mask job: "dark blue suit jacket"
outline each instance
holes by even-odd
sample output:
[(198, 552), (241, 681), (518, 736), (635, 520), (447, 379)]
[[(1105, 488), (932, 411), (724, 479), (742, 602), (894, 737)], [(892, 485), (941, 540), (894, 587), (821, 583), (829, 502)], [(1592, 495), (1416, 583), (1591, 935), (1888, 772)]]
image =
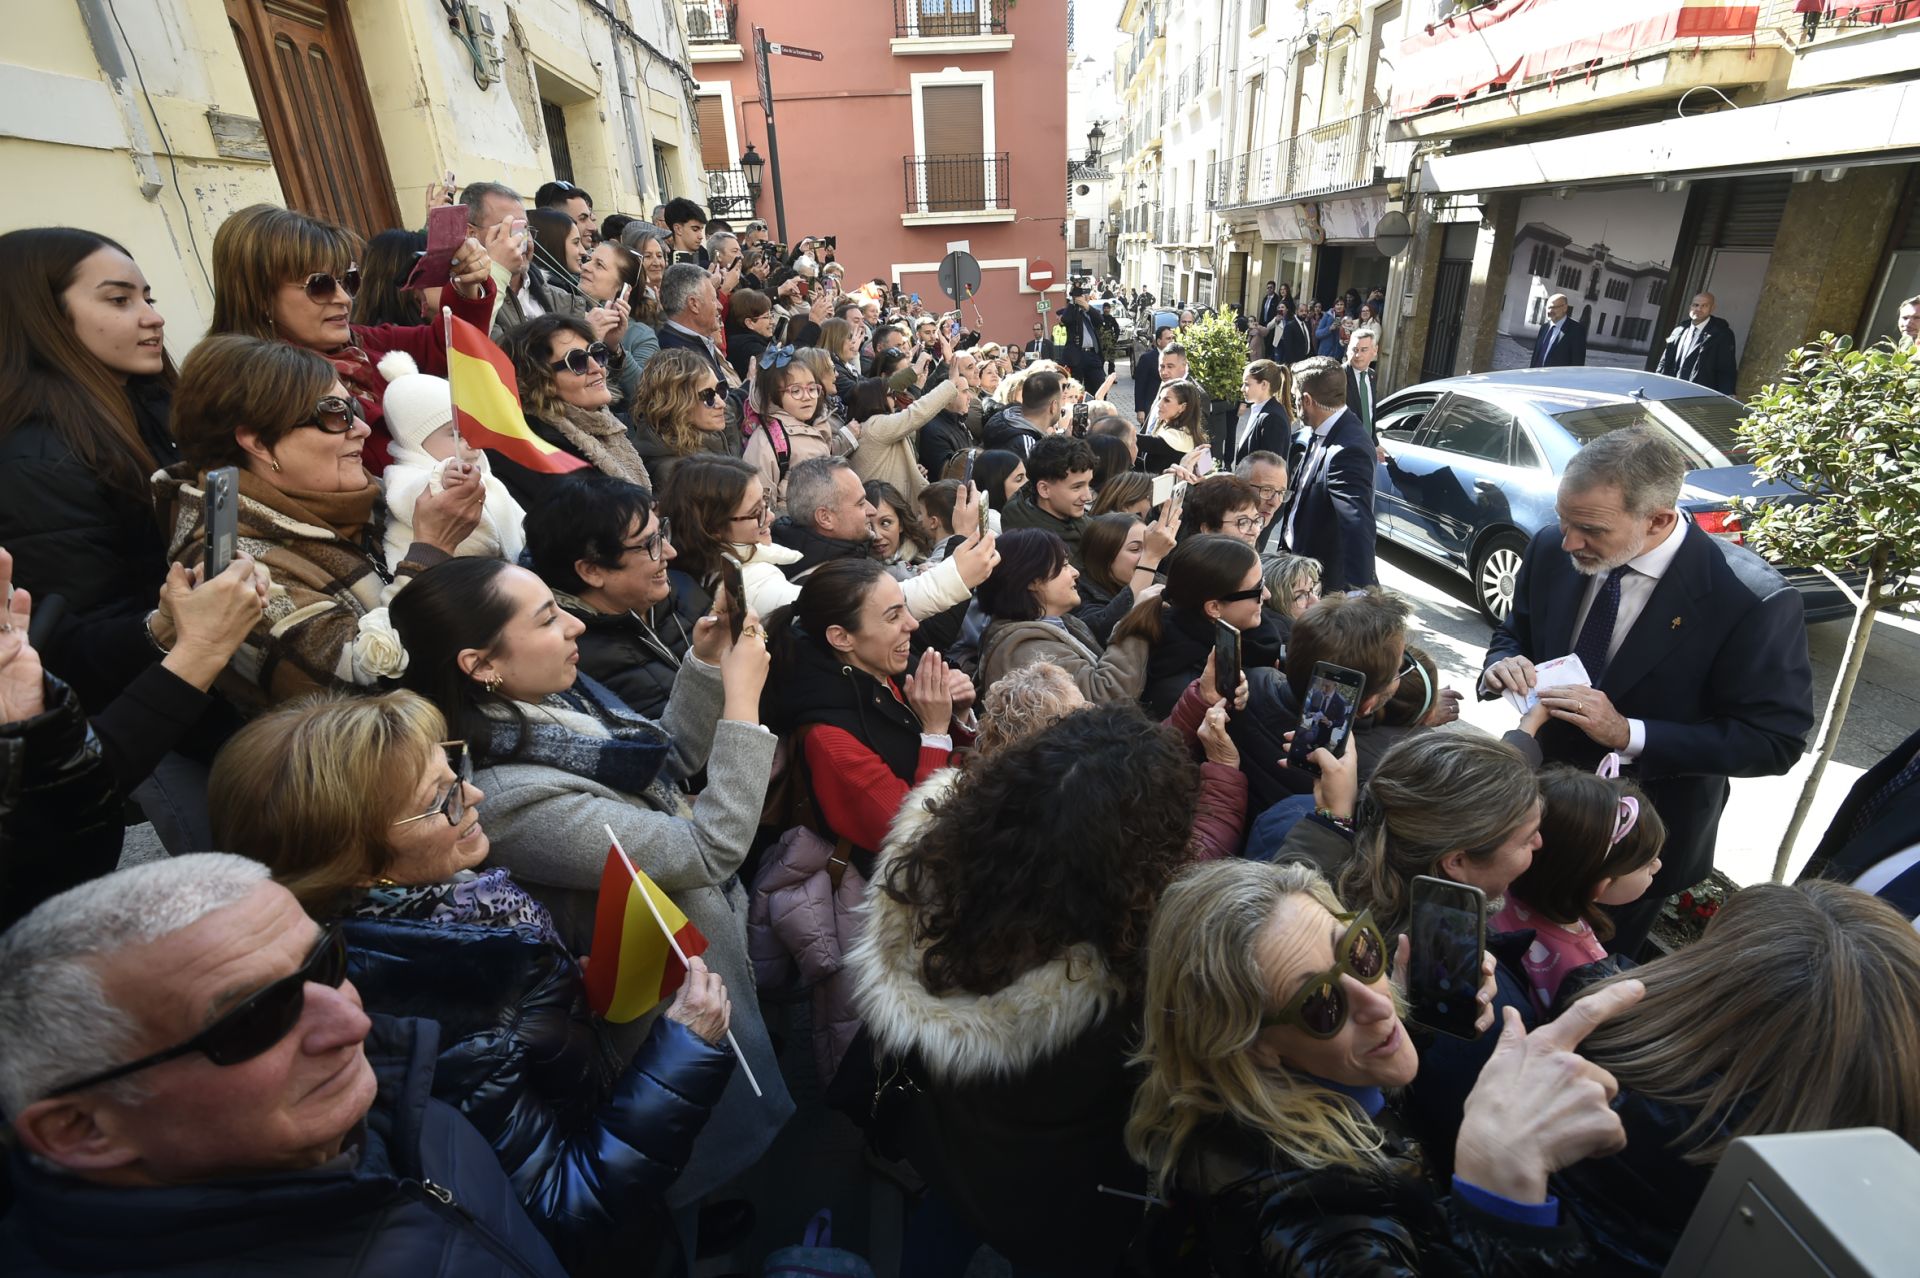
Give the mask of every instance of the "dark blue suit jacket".
[(1585, 327), (1581, 322), (1570, 317), (1564, 321), (1559, 339), (1543, 354), (1541, 349), (1551, 325), (1543, 323), (1538, 331), (1529, 367), (1584, 366), (1586, 362)]
[[(1318, 458), (1301, 463), (1313, 472), (1291, 475), (1294, 506), (1292, 552), (1314, 558), (1323, 565), (1322, 591), (1329, 592), (1358, 588), (1375, 582), (1375, 546), (1374, 491), (1377, 455), (1370, 434), (1351, 410), (1344, 410), (1330, 427), (1324, 449), (1330, 451), (1323, 464)], [(1310, 444), (1306, 456), (1314, 458)]]
[(1240, 426), (1237, 421), (1223, 442), (1215, 445), (1216, 459), (1223, 469), (1230, 469), (1249, 453), (1257, 451), (1269, 451), (1285, 460), (1291, 446), (1293, 428), (1286, 411), (1277, 398), (1271, 398), (1258, 405), (1250, 406), (1247, 411), (1258, 416), (1244, 448), (1235, 448)]
[(697, 337), (681, 331), (663, 321), (656, 328), (660, 350), (683, 349), (692, 352), (708, 363), (723, 389), (729, 385), (729, 372), (723, 361), (716, 360), (708, 345)]
[[(1727, 777), (1783, 775), (1799, 760), (1814, 722), (1811, 672), (1803, 605), (1798, 592), (1759, 556), (1688, 525), (1680, 548), (1598, 683), (1621, 715), (1646, 722), (1645, 749), (1625, 770), (1644, 788), (1668, 828), (1662, 868), (1642, 901), (1615, 910), (1617, 951), (1629, 953), (1638, 946), (1664, 898), (1705, 879), (1712, 866), (1717, 824), (1729, 790)], [(1589, 579), (1575, 571), (1556, 523), (1534, 535), (1518, 578), (1513, 611), (1492, 636), (1483, 666), (1517, 654), (1539, 662), (1573, 651), (1575, 618)], [(1545, 759), (1591, 769), (1606, 752), (1571, 725), (1556, 720), (1543, 727), (1538, 737)]]
[[(1884, 859), (1920, 843), (1920, 782), (1911, 783), (1885, 803), (1870, 823), (1849, 838), (1849, 832), (1862, 804), (1903, 768), (1920, 748), (1920, 731), (1915, 732), (1859, 778), (1838, 811), (1800, 879), (1824, 878), (1851, 883)], [(1920, 911), (1910, 899), (1899, 899), (1894, 902), (1912, 917), (1920, 917)], [(1881, 896), (1890, 899), (1890, 894), (1883, 889)]]

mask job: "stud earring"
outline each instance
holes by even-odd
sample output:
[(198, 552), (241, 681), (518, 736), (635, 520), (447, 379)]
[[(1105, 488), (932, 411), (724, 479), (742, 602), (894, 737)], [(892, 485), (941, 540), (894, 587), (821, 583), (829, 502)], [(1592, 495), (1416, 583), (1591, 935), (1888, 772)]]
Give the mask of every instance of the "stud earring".
[(490, 694), (497, 694), (504, 681), (497, 673), (488, 677), (483, 683), (485, 690)]
[(282, 473), (282, 466), (275, 460), (270, 458), (270, 466), (275, 473)]

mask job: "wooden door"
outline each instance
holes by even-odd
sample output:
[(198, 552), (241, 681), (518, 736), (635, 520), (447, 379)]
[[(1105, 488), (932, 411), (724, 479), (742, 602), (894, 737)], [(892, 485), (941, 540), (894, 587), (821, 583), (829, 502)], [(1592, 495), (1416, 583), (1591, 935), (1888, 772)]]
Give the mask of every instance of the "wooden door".
[(288, 207), (351, 228), (365, 237), (402, 225), (380, 139), (373, 123), (371, 107), (344, 0), (224, 0)]

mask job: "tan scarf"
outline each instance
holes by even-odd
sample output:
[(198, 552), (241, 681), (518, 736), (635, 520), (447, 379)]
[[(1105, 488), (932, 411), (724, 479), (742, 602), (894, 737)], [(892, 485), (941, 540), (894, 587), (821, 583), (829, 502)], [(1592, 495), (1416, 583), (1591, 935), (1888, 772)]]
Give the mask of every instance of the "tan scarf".
[(622, 423), (608, 409), (588, 410), (561, 402), (561, 419), (551, 423), (563, 438), (601, 472), (652, 489), (652, 483), (644, 463), (633, 446)]

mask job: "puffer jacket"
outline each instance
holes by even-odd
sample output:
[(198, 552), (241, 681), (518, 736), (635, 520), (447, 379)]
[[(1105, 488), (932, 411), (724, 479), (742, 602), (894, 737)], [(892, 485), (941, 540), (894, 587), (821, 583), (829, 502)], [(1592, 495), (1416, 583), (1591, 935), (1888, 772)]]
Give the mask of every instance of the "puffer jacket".
[[(72, 450), (62, 432), (49, 420), (34, 418), (20, 423), (0, 441), (0, 544), (14, 556), (13, 583), (42, 602), (58, 594), (65, 602), (65, 613), (41, 651), (46, 668), (73, 687), (88, 710), (97, 711), (158, 657), (142, 629), (167, 574), (167, 540), (149, 491), (114, 488)], [(162, 467), (176, 463), (179, 455), (169, 433), (170, 393), (153, 378), (133, 378), (127, 393), (142, 444)]]
[(670, 593), (643, 618), (630, 612), (603, 614), (571, 595), (555, 591), (556, 602), (587, 627), (578, 637), (579, 669), (613, 691), (631, 709), (655, 721), (662, 716), (680, 665), (691, 647), (691, 634), (704, 609), (705, 594), (684, 574), (668, 569)]
[(95, 1185), (52, 1171), (14, 1151), (10, 1169), (17, 1197), (15, 1209), (0, 1221), (0, 1268), (15, 1278), (154, 1276), (192, 1278), (564, 1278), (566, 1272), (525, 1212), (487, 1143), (455, 1109), (431, 1095), (440, 1032), (434, 1022), (376, 1016), (365, 1047), (379, 1086), (353, 1152), (316, 1169), (182, 1185), (123, 1187)]
[(45, 899), (80, 883), (112, 872), (121, 852), (123, 821), (112, 769), (75, 693), (53, 676), (45, 676), (45, 709), (32, 719), (0, 724), (0, 931), (5, 929)]
[(753, 888), (748, 917), (748, 943), (757, 985), (762, 994), (797, 989), (809, 991), (815, 1064), (820, 1080), (832, 1080), (862, 1026), (853, 1004), (852, 976), (845, 966), (845, 955), (858, 937), (860, 907), (867, 891), (867, 881), (852, 863), (834, 863), (835, 846), (804, 826), (787, 830), (767, 852)]
[(489, 1142), (525, 1208), (571, 1272), (608, 1247), (631, 1246), (634, 1232), (686, 1164), (696, 1138), (734, 1071), (734, 1058), (662, 1015), (630, 1064), (622, 1061), (587, 1005), (581, 968), (563, 948), (523, 929), (475, 924), (352, 916), (343, 920), (350, 948), (350, 976), (369, 1010), (395, 1015), (430, 1014), (442, 1025), (432, 1095), (458, 1109)]
[(1267, 1138), (1222, 1119), (1192, 1137), (1174, 1192), (1177, 1211), (1195, 1218), (1203, 1247), (1218, 1278), (1341, 1278), (1359, 1274), (1405, 1278), (1424, 1274), (1497, 1278), (1544, 1278), (1575, 1273), (1590, 1258), (1577, 1228), (1564, 1221), (1556, 1226), (1526, 1226), (1478, 1209), (1458, 1195), (1441, 1195), (1420, 1162), (1419, 1148), (1397, 1130), (1391, 1108), (1376, 1119), (1384, 1131), (1387, 1166), (1379, 1172), (1342, 1166), (1308, 1170), (1288, 1164)]

